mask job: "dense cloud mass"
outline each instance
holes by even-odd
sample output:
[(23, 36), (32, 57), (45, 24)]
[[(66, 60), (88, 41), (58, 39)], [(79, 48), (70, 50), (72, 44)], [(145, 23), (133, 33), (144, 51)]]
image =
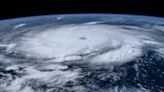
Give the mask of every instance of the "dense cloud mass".
[(116, 26), (102, 25), (89, 25), (85, 24), (87, 25), (70, 25), (60, 26), (59, 28), (49, 29), (46, 30), (33, 36), (33, 33), (29, 33), (32, 35), (28, 35), (21, 38), (17, 47), (16, 46), (16, 51), (23, 53), (24, 53), (30, 57), (49, 59), (53, 58), (55, 63), (56, 62), (61, 62), (69, 60), (91, 59), (93, 59), (90, 61), (96, 62), (100, 61), (100, 63), (107, 62), (117, 62), (128, 61), (128, 59), (132, 59), (135, 57), (140, 56), (142, 51), (142, 46), (145, 44), (141, 41), (144, 40), (138, 36), (145, 35), (143, 33), (137, 35), (135, 35), (127, 31)]
[[(164, 48), (163, 35), (164, 35), (162, 27), (157, 27), (157, 24), (153, 27), (147, 24), (148, 25), (143, 24), (145, 27), (138, 26), (130, 24), (120, 24), (122, 21), (126, 23), (128, 21), (118, 20), (112, 20), (113, 24), (107, 23), (102, 16), (102, 20), (78, 23), (66, 23), (60, 24), (60, 21), (66, 17), (62, 16), (59, 17), (55, 17), (59, 22), (59, 24), (55, 24), (55, 22), (49, 21), (53, 23), (45, 23), (49, 20), (44, 20), (45, 24), (40, 24), (36, 26), (28, 27), (28, 23), (19, 24), (12, 27), (12, 31), (7, 32), (0, 30), (0, 92), (155, 92), (164, 91), (164, 84), (158, 82), (164, 79), (164, 72), (163, 68), (164, 64), (163, 60)], [(6, 24), (12, 22), (12, 21), (2, 23), (10, 27), (12, 26)], [(41, 18), (38, 19), (28, 22), (32, 23), (39, 20)], [(2, 24), (2, 29), (4, 29)]]

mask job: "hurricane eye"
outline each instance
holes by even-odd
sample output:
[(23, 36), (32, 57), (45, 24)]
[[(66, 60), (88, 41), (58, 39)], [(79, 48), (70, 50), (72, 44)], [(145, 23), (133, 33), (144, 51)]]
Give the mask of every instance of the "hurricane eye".
[(85, 37), (79, 37), (80, 40), (87, 40), (87, 38)]

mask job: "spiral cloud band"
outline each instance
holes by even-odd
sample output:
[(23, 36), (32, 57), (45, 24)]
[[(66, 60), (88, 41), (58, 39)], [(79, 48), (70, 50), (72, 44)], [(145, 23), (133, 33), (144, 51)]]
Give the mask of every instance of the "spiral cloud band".
[(100, 24), (83, 24), (75, 25), (71, 24), (73, 25), (65, 25), (55, 28), (50, 28), (46, 30), (42, 31), (37, 34), (30, 33), (24, 36), (20, 39), (18, 43), (20, 43), (15, 48), (16, 51), (22, 53), (28, 57), (32, 57), (46, 59), (52, 59), (53, 62), (76, 61), (77, 60), (89, 61), (91, 63), (95, 63), (99, 64), (104, 63), (123, 63), (131, 60), (137, 57), (142, 55), (142, 48), (144, 45), (144, 32), (140, 33), (138, 33), (134, 31), (121, 28), (117, 26), (112, 26)]

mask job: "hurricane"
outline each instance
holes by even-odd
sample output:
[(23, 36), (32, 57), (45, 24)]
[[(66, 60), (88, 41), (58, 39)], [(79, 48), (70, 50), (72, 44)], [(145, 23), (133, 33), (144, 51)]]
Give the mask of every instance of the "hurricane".
[[(47, 19), (43, 18), (43, 25), (42, 23), (35, 26), (27, 27), (28, 23), (19, 24), (12, 27), (12, 31), (6, 32), (1, 30), (0, 32), (0, 92), (164, 92), (164, 85), (162, 81), (164, 80), (164, 59), (163, 55), (164, 55), (163, 29), (159, 29), (156, 25), (152, 27), (145, 24), (144, 27), (134, 25), (130, 24), (116, 24), (121, 22), (120, 20), (114, 21), (106, 15), (110, 22), (115, 22), (113, 23), (108, 23), (102, 18), (101, 22), (90, 21), (77, 23), (66, 23), (60, 24), (60, 20), (66, 22), (67, 19), (63, 20), (64, 16), (61, 18), (55, 17), (59, 24), (54, 24), (57, 22), (48, 23), (44, 23)], [(35, 20), (39, 21), (39, 16), (38, 19), (28, 22), (32, 24)], [(84, 15), (83, 17), (79, 17), (85, 19)], [(126, 23), (128, 21), (122, 20)], [(9, 21), (6, 23), (10, 23)]]

